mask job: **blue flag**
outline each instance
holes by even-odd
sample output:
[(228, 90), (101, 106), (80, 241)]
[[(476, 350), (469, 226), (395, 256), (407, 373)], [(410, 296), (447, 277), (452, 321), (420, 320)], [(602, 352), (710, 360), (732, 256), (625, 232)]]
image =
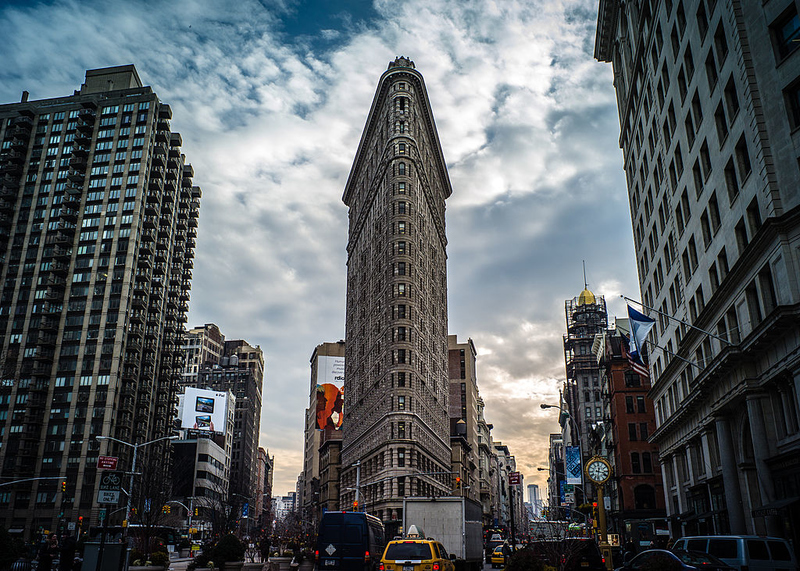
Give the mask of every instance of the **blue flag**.
[(645, 342), (649, 332), (655, 324), (655, 320), (639, 312), (628, 305), (627, 305), (630, 329), (630, 355), (637, 359), (640, 358), (640, 352)]

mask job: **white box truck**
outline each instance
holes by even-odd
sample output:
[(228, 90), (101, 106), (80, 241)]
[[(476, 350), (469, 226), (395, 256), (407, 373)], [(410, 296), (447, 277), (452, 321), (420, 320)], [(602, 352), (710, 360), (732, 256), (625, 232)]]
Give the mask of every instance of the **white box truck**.
[(410, 525), (415, 525), (422, 530), (426, 537), (432, 537), (441, 543), (449, 554), (456, 554), (456, 571), (480, 571), (483, 566), (483, 547), (482, 508), (480, 504), (467, 498), (459, 497), (410, 497), (403, 500), (403, 531), (408, 530)]

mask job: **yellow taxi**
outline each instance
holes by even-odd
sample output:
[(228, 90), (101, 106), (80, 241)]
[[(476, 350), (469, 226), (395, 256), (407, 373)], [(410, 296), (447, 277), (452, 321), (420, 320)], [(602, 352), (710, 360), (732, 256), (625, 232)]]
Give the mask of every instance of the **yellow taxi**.
[(385, 548), (379, 567), (379, 571), (455, 571), (455, 555), (449, 555), (441, 543), (432, 538), (426, 538), (418, 527), (412, 525), (404, 538), (390, 541)]
[(499, 568), (503, 568), (505, 565), (505, 557), (504, 548), (503, 544), (495, 547), (490, 556), (490, 562), (493, 569)]

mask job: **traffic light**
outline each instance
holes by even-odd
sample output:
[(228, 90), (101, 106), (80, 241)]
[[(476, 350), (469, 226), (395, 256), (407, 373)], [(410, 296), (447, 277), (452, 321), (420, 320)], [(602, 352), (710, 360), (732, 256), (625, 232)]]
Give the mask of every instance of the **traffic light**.
[(79, 516), (78, 519), (78, 527), (81, 528), (82, 528), (83, 522), (83, 516)]
[(457, 489), (460, 489), (461, 487), (462, 482), (461, 477), (457, 476), (455, 479), (455, 486), (453, 486)]
[(358, 505), (359, 507), (358, 500), (354, 500), (353, 503), (353, 511), (358, 511)]
[(194, 516), (199, 516), (199, 508), (195, 507), (194, 510)]
[(62, 492), (66, 492), (67, 481), (62, 481), (61, 486), (61, 490)]
[(596, 501), (592, 503), (592, 524), (594, 528), (597, 528), (599, 524), (599, 518), (598, 501), (597, 503)]
[(164, 505), (162, 508), (162, 513), (165, 514), (169, 514), (171, 511), (171, 507), (168, 505)]

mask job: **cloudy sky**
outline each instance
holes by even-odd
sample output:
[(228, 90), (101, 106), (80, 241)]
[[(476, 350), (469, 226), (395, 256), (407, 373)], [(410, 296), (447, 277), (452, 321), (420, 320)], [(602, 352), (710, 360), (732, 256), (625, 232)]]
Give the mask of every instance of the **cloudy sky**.
[(69, 95), (82, 84), (85, 69), (134, 63), (143, 81), (173, 108), (172, 128), (182, 133), (184, 150), (203, 192), (189, 326), (215, 322), (229, 338), (243, 338), (264, 349), (266, 364), (261, 443), (276, 457), (275, 493), (292, 491), (301, 468), (303, 417), (308, 398), (310, 356), (316, 344), (344, 338), (347, 211), (340, 198), (380, 75), (397, 55), (409, 56), (424, 75), (453, 187), (447, 210), (450, 333), (473, 340), (479, 352), (479, 384), (495, 439), (508, 444), (528, 482), (544, 484), (548, 433), (558, 430), (555, 412), (540, 410), (540, 402), (555, 402), (564, 376), (562, 336), (565, 331), (564, 302), (582, 291), (584, 259), (590, 289), (608, 299), (610, 316), (625, 312), (618, 294), (638, 296), (611, 68), (592, 59), (598, 0), (183, 0), (170, 2), (138, 0), (0, 0), (0, 103), (17, 102), (24, 89), (35, 99)]

